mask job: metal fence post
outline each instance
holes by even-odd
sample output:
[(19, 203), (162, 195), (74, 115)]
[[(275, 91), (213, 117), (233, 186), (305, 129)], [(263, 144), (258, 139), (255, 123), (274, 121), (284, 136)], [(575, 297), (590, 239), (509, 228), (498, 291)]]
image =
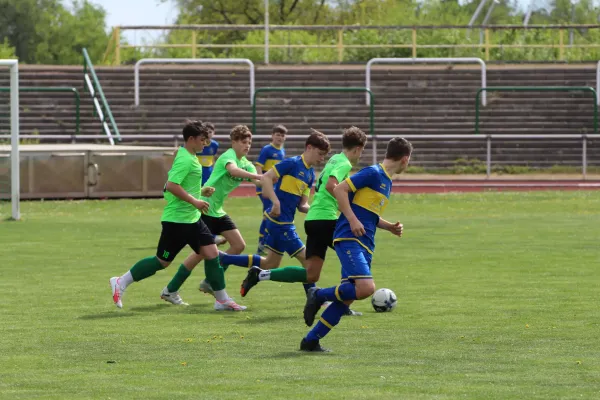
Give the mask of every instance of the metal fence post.
[(587, 135), (583, 133), (582, 138), (582, 171), (583, 179), (586, 179), (587, 173)]
[(486, 135), (487, 147), (486, 167), (486, 175), (488, 179), (490, 178), (491, 174), (491, 135)]

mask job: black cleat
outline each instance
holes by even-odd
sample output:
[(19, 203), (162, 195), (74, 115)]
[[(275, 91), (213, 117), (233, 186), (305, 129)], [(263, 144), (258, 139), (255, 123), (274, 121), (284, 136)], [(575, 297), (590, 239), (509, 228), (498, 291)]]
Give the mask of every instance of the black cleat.
[(300, 349), (301, 351), (310, 352), (331, 352), (331, 350), (323, 347), (320, 344), (319, 340), (309, 341), (305, 339), (301, 340)]
[(319, 301), (316, 296), (316, 291), (320, 288), (314, 287), (307, 290), (307, 298), (306, 303), (304, 309), (304, 319), (307, 326), (312, 326), (314, 322), (315, 317), (324, 302)]
[(241, 285), (240, 292), (241, 296), (244, 297), (247, 295), (251, 288), (255, 286), (259, 281), (259, 274), (262, 270), (258, 267), (252, 266), (248, 271), (246, 278), (243, 281)]
[(363, 314), (364, 313), (360, 312), (350, 309), (349, 309), (342, 315), (347, 316), (362, 316)]

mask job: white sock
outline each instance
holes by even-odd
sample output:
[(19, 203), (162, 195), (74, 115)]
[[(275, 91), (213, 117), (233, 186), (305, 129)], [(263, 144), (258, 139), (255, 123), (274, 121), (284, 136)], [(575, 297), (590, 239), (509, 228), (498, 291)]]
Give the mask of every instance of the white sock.
[(134, 282), (133, 278), (130, 272), (131, 271), (129, 271), (119, 278), (118, 282), (120, 286), (123, 291), (131, 284)]
[(269, 270), (262, 270), (259, 274), (258, 279), (259, 277), (259, 281), (270, 280), (271, 275), (271, 271)]
[(221, 303), (223, 303), (229, 300), (230, 299), (225, 289), (221, 290), (214, 291), (214, 295), (217, 301), (218, 301)]

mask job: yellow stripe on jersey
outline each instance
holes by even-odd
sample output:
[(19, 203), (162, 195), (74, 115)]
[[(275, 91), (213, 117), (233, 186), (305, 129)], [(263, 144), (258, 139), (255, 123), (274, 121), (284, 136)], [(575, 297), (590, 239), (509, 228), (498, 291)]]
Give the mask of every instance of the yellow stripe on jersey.
[(276, 164), (280, 162), (282, 160), (274, 159), (267, 159), (265, 163), (263, 168), (263, 172), (265, 172), (271, 169)]
[(352, 192), (356, 192), (357, 189), (356, 188), (350, 178), (346, 178), (345, 181), (349, 186), (352, 191)]
[(358, 190), (355, 195), (352, 203), (357, 205), (380, 216), (383, 213), (389, 202), (388, 198), (382, 193), (376, 191), (368, 187), (365, 187)]
[(204, 167), (209, 167), (213, 165), (214, 163), (214, 156), (212, 155), (200, 155), (198, 156), (197, 156), (199, 163)]
[(280, 190), (298, 196), (302, 196), (308, 188), (308, 184), (305, 182), (297, 178), (290, 175), (285, 175), (282, 179), (281, 185), (280, 186)]

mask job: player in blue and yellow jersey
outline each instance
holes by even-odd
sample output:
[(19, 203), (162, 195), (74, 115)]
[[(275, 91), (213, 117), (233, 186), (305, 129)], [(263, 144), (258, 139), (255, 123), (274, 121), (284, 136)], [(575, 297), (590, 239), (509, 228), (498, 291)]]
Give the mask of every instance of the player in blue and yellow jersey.
[(202, 180), (201, 185), (203, 186), (209, 178), (212, 173), (214, 167), (215, 159), (217, 152), (218, 152), (219, 144), (216, 140), (212, 139), (215, 133), (215, 125), (207, 121), (205, 124), (209, 130), (210, 134), (209, 138), (210, 140), (209, 145), (205, 146), (201, 152), (196, 153), (199, 162), (202, 167)]
[[(283, 148), (287, 132), (287, 128), (282, 125), (275, 125), (272, 130), (272, 138), (271, 143), (263, 147), (255, 164), (256, 168), (258, 174), (263, 174), (272, 169), (274, 166), (285, 158), (285, 149)], [(264, 241), (266, 221), (267, 220), (264, 214), (271, 206), (271, 201), (262, 195), (262, 188), (257, 185), (256, 192), (263, 205), (263, 219), (259, 229), (259, 243), (257, 252), (264, 255)]]
[(237, 265), (243, 267), (257, 266), (261, 268), (250, 268), (248, 275), (242, 284), (241, 293), (244, 297), (249, 289), (248, 282), (257, 280), (256, 274), (278, 267), (285, 253), (298, 259), (303, 266), (306, 264), (305, 247), (298, 235), (294, 223), (294, 218), (296, 211), (307, 213), (309, 209), (308, 199), (311, 188), (315, 180), (314, 166), (322, 163), (330, 148), (330, 144), (326, 136), (322, 133), (313, 131), (306, 141), (305, 150), (301, 156), (289, 158), (277, 164), (263, 176), (261, 180), (264, 196), (271, 200), (272, 205), (264, 214), (267, 219), (266, 227), (265, 246), (267, 253), (266, 258), (256, 255), (230, 255), (221, 253), (221, 261), (226, 265)]
[(307, 294), (307, 300), (304, 311), (304, 318), (307, 325), (312, 327), (316, 314), (326, 300), (332, 302), (325, 310), (316, 326), (305, 336), (300, 345), (300, 351), (329, 351), (320, 345), (320, 341), (338, 323), (353, 301), (367, 298), (375, 292), (375, 285), (371, 272), (371, 262), (375, 247), (375, 234), (377, 228), (384, 229), (400, 237), (403, 230), (402, 224), (388, 222), (381, 217), (389, 201), (392, 185), (392, 176), (405, 170), (408, 165), (412, 151), (412, 146), (405, 138), (394, 138), (388, 144), (383, 163), (364, 168), (335, 187), (334, 194), (341, 212), (334, 234), (334, 247), (342, 267), (341, 276), (342, 280), (340, 285), (324, 289), (310, 288)]

